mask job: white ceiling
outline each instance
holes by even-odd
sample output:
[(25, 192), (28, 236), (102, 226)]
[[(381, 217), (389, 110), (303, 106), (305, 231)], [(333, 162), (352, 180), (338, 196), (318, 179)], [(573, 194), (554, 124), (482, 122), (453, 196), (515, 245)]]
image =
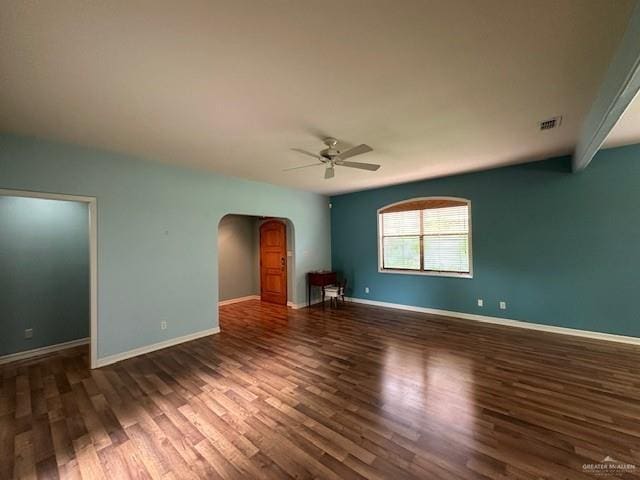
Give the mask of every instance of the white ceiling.
[(633, 100), (607, 137), (602, 148), (609, 148), (631, 144), (640, 143), (640, 94), (636, 94)]
[[(223, 1), (49, 1), (3, 0), (0, 16), (0, 131), (31, 135), (137, 155), (152, 160), (209, 169), (227, 174), (326, 193), (343, 192), (548, 157), (572, 152), (582, 122), (590, 106), (614, 50), (624, 31), (633, 0), (457, 0)], [(323, 180), (321, 167), (282, 173), (282, 169), (307, 163), (309, 159), (289, 149), (295, 147), (318, 151), (324, 134), (334, 136), (350, 144), (367, 143), (376, 150), (357, 159), (383, 165), (376, 173), (339, 168), (334, 179)], [(538, 132), (537, 121), (556, 115), (564, 115), (563, 125), (557, 130)]]

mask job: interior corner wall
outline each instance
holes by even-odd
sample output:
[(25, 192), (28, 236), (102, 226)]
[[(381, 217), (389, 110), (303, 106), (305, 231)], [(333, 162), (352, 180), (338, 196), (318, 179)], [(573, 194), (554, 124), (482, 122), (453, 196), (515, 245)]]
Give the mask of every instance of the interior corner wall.
[(241, 215), (227, 215), (221, 219), (218, 229), (219, 290), (219, 301), (235, 299), (259, 294), (259, 250), (257, 224), (257, 217)]
[[(228, 177), (210, 172), (184, 168), (93, 149), (11, 135), (0, 135), (0, 188), (96, 197), (97, 237), (98, 363), (103, 358), (218, 327), (218, 225), (221, 218), (230, 213), (258, 216), (275, 216), (287, 218), (292, 222), (297, 253), (295, 257), (294, 302), (302, 304), (306, 299), (306, 271), (330, 268), (330, 220), (327, 196), (267, 184)], [(159, 328), (162, 321), (167, 322), (167, 329)]]
[[(399, 185), (332, 197), (332, 267), (346, 276), (350, 286), (349, 296), (363, 299), (504, 318), (591, 331), (640, 337), (640, 322), (635, 298), (640, 288), (640, 278), (637, 267), (640, 263), (640, 144), (600, 151), (586, 170), (575, 174), (570, 172), (570, 159), (566, 157), (487, 171)], [(451, 196), (469, 199), (472, 205), (472, 241), (474, 277), (470, 279), (378, 272), (377, 208), (407, 199), (428, 196)], [(507, 301), (507, 310), (498, 309), (498, 301)], [(484, 308), (476, 305), (479, 298), (484, 299)]]
[[(0, 320), (0, 356), (48, 346), (88, 337), (90, 329), (89, 252), (89, 223), (88, 208), (86, 204), (76, 202), (7, 196), (0, 195)], [(32, 329), (33, 338), (25, 338), (25, 329)]]

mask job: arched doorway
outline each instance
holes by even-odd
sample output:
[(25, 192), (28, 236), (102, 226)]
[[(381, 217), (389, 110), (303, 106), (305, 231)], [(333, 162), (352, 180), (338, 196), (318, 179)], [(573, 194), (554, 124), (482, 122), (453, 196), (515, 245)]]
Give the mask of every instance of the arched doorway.
[[(296, 307), (292, 301), (295, 297), (296, 286), (295, 265), (294, 225), (288, 218), (229, 213), (220, 218), (218, 225), (217, 256), (218, 260), (218, 298), (220, 306), (253, 300), (262, 300), (262, 285), (267, 284), (269, 290), (274, 291), (273, 278), (270, 279), (271, 285), (261, 279), (261, 259), (260, 234), (262, 225), (272, 222), (278, 222), (284, 226), (284, 248), (285, 258), (284, 263), (286, 279), (281, 279), (281, 283), (285, 288), (285, 301), (280, 294), (275, 303)], [(280, 262), (276, 265), (282, 273), (283, 264), (281, 252), (269, 260)], [(274, 300), (264, 299), (269, 302)]]

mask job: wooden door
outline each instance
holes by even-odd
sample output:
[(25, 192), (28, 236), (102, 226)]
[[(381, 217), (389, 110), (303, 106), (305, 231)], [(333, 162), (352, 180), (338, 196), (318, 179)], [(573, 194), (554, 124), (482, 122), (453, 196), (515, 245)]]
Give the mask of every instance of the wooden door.
[(264, 223), (260, 226), (260, 275), (261, 297), (262, 301), (284, 305), (287, 303), (287, 263), (286, 240), (286, 228), (283, 222), (275, 220), (271, 220)]

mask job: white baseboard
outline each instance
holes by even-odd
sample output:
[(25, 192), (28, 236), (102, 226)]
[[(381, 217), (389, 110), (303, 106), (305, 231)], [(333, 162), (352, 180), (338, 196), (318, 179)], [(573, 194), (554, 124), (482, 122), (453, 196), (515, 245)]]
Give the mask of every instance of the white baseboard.
[(452, 317), (506, 326), (549, 332), (554, 333), (622, 343), (640, 345), (640, 338), (606, 333), (533, 323), (522, 321), (467, 313), (444, 310), (371, 300), (349, 297), (348, 300), (357, 303), (397, 309)]
[[(287, 306), (294, 309), (300, 309), (305, 308), (310, 305), (306, 302), (300, 304), (297, 304), (293, 302), (287, 302)], [(322, 303), (322, 299), (315, 299), (311, 301), (311, 305), (316, 305), (314, 304)]]
[(260, 295), (248, 295), (250, 296), (241, 297), (219, 301), (218, 304), (220, 306), (228, 305), (231, 304), (238, 303), (250, 300), (260, 300)]
[[(219, 302), (219, 306), (223, 306), (247, 301), (252, 300), (259, 300), (261, 299), (260, 295), (249, 295), (251, 296), (240, 297), (232, 299), (225, 300)], [(293, 309), (299, 309), (307, 307), (307, 303), (296, 304), (292, 301), (288, 301), (287, 306)], [(316, 299), (311, 302), (311, 305), (321, 303), (321, 299)]]
[(52, 345), (15, 353), (6, 355), (0, 357), (0, 365), (6, 363), (28, 359), (34, 357), (45, 355), (58, 351), (78, 346), (87, 344), (90, 342), (90, 338), (84, 338)]
[[(250, 295), (248, 296), (235, 298), (222, 301), (218, 302), (219, 306), (229, 305), (232, 304), (239, 303), (252, 300), (261, 300), (261, 295)], [(287, 304), (288, 307), (295, 309), (303, 308), (307, 304), (296, 304), (292, 301), (288, 301)]]
[(100, 358), (98, 358), (97, 363), (98, 368), (137, 356), (173, 346), (207, 336), (219, 333), (221, 328), (215, 327), (210, 329), (205, 330), (160, 342), (120, 353)]

